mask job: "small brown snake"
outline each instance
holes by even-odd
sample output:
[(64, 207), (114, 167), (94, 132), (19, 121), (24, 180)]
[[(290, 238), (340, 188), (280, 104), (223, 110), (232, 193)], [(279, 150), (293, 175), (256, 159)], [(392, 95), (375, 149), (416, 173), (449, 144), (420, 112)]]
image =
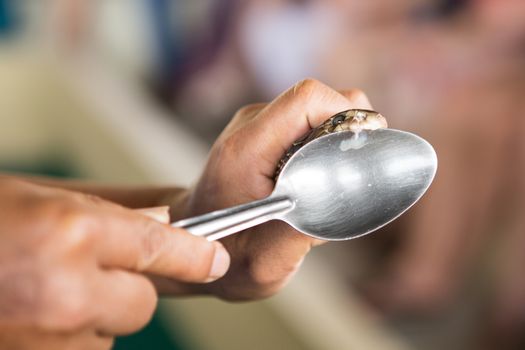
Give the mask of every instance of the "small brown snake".
[(283, 167), (292, 156), (296, 152), (302, 147), (308, 143), (320, 137), (333, 133), (344, 131), (351, 131), (358, 135), (361, 130), (374, 130), (387, 127), (387, 121), (382, 115), (377, 112), (371, 110), (357, 109), (351, 109), (336, 114), (328, 119), (320, 125), (309, 132), (301, 138), (293, 143), (291, 147), (286, 152), (279, 162), (277, 168), (274, 179), (277, 179)]

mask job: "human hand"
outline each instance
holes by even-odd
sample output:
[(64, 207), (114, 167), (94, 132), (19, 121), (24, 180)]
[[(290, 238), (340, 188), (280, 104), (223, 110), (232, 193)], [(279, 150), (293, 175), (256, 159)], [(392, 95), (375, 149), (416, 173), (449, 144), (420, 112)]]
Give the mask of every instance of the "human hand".
[(0, 309), (0, 345), (9, 349), (110, 349), (114, 336), (137, 331), (149, 321), (156, 307), (157, 295), (153, 285), (143, 274), (159, 275), (186, 282), (208, 282), (222, 276), (228, 267), (229, 257), (220, 243), (212, 243), (146, 217), (144, 214), (168, 221), (168, 213), (138, 213), (96, 197), (58, 189), (39, 186), (14, 179), (0, 178)]
[[(312, 128), (318, 125), (334, 114), (352, 108), (371, 109), (369, 103), (364, 94), (356, 90), (340, 93), (314, 80), (306, 80), (297, 84), (269, 104), (250, 105), (239, 110), (212, 147), (207, 165), (197, 185), (189, 191), (185, 212), (182, 216), (187, 217), (248, 202), (268, 196), (274, 188), (273, 177), (279, 160), (293, 142)], [(240, 300), (261, 298), (271, 295), (281, 288), (297, 269), (311, 247), (322, 242), (303, 235), (283, 222), (270, 222), (223, 239), (222, 241), (232, 258), (231, 268), (224, 278), (205, 286), (189, 285), (181, 288), (179, 284), (165, 285), (160, 288), (163, 293), (179, 293), (184, 289), (191, 293), (198, 292), (215, 294), (225, 299)]]

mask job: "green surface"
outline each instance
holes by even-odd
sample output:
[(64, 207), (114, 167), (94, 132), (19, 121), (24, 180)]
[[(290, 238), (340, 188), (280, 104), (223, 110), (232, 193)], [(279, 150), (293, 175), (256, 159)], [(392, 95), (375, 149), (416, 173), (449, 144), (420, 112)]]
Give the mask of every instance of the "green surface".
[(7, 171), (22, 174), (39, 175), (63, 178), (77, 178), (81, 177), (78, 171), (68, 164), (67, 160), (57, 159), (50, 159), (48, 160), (43, 160), (35, 164), (23, 164), (25, 163), (18, 164), (4, 163), (0, 164), (0, 171)]
[(163, 350), (187, 350), (191, 348), (188, 345), (184, 343), (182, 337), (177, 337), (172, 330), (176, 327), (170, 326), (169, 332), (164, 324), (160, 320), (157, 314), (148, 325), (141, 331), (130, 336), (118, 338), (113, 349), (116, 350), (142, 350), (146, 349)]

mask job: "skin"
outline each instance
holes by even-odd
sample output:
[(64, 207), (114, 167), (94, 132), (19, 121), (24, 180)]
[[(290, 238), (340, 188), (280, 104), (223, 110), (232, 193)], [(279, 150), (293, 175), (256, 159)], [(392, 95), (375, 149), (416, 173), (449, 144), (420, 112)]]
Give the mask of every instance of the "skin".
[[(283, 223), (269, 223), (227, 238), (220, 243), (211, 243), (165, 224), (169, 221), (265, 197), (272, 191), (275, 167), (284, 152), (297, 138), (339, 111), (355, 108), (371, 109), (367, 99), (360, 91), (338, 92), (314, 80), (306, 80), (297, 84), (269, 104), (250, 105), (239, 110), (212, 148), (207, 165), (198, 183), (191, 189), (169, 188), (115, 188), (40, 179), (21, 180), (11, 176), (0, 176), (0, 194), (3, 199), (0, 204), (0, 344), (11, 349), (110, 349), (114, 336), (137, 331), (149, 321), (155, 308), (158, 293), (173, 295), (190, 294), (212, 294), (228, 300), (253, 300), (274, 294), (289, 280), (311, 248), (321, 242), (304, 236)], [(171, 220), (165, 208), (129, 209), (171, 204)]]

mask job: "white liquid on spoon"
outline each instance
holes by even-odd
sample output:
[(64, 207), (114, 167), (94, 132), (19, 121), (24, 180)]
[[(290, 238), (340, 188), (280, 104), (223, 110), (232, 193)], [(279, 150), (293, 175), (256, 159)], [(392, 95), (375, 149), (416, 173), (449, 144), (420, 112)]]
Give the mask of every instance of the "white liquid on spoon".
[(359, 149), (363, 147), (366, 143), (367, 139), (367, 137), (366, 133), (362, 133), (360, 132), (361, 130), (354, 132), (354, 134), (348, 139), (342, 140), (339, 146), (339, 149), (344, 152), (353, 149)]

